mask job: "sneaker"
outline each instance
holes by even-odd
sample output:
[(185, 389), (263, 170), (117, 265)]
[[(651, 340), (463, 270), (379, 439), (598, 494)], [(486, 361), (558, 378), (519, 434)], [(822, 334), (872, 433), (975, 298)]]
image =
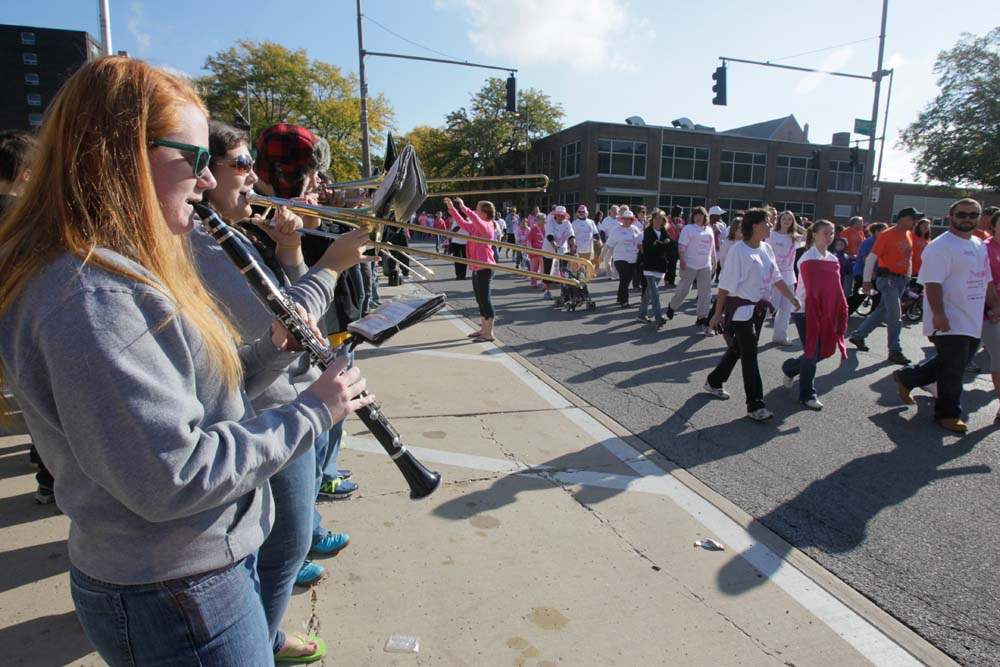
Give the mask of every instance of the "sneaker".
[(346, 480), (352, 478), (352, 471), (348, 469), (338, 469), (338, 476)]
[(657, 329), (658, 329), (665, 325), (667, 321), (667, 320), (661, 317), (655, 321), (655, 325)]
[(824, 406), (819, 400), (814, 398), (809, 400), (802, 402), (802, 405), (811, 410), (818, 411), (822, 410)]
[(904, 384), (899, 374), (899, 371), (893, 371), (891, 375), (897, 386), (897, 390), (901, 401), (906, 405), (914, 405), (915, 402), (911, 395), (911, 389)]
[(731, 395), (722, 387), (717, 388), (710, 385), (710, 384), (707, 380), (703, 388), (704, 391), (721, 400), (727, 400), (731, 398)]
[(870, 349), (865, 343), (864, 339), (854, 336), (848, 338), (849, 342), (856, 347), (859, 351), (866, 352), (870, 350)]
[(646, 315), (641, 315), (637, 317), (637, 321), (644, 323), (649, 323), (652, 321), (651, 317), (650, 317)]
[(349, 544), (350, 539), (348, 533), (335, 533), (331, 531), (327, 531), (326, 535), (311, 547), (310, 554), (329, 556), (337, 553)]
[(780, 347), (787, 347), (792, 345), (792, 341), (785, 339), (775, 339), (773, 342)]
[(747, 416), (751, 419), (755, 421), (762, 422), (770, 419), (774, 416), (772, 412), (767, 409), (765, 406), (756, 410), (748, 412)]
[(674, 316), (674, 310), (670, 307), (668, 306), (666, 310), (666, 317), (668, 320), (672, 320)]
[(889, 362), (900, 365), (909, 365), (911, 362), (903, 353), (899, 352), (892, 352), (888, 355), (887, 359)]
[(794, 386), (795, 381), (795, 377), (791, 377), (783, 374), (783, 388), (787, 390), (792, 390)]
[(325, 568), (321, 565), (317, 564), (310, 560), (305, 560), (298, 573), (295, 579), (295, 585), (302, 586), (310, 586), (322, 579), (325, 573)]
[(35, 502), (42, 505), (52, 504), (55, 500), (54, 491), (50, 488), (39, 485), (34, 495)]
[(620, 304), (621, 309), (626, 309), (630, 307), (629, 303), (626, 301)]
[(329, 480), (325, 480), (321, 485), (319, 495), (327, 498), (338, 499), (343, 499), (348, 497), (359, 487), (355, 482), (340, 477)]
[(543, 295), (543, 299), (547, 300), (551, 300), (553, 298), (550, 291), (545, 291)]
[(707, 326), (708, 322), (707, 318), (698, 317), (695, 322), (695, 326)]
[(966, 423), (960, 418), (941, 418), (935, 420), (938, 425), (954, 433), (963, 434), (967, 433), (968, 427)]

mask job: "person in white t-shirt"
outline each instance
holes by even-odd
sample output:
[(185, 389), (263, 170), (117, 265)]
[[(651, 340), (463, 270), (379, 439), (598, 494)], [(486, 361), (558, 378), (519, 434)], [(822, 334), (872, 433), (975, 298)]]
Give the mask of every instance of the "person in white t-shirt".
[(628, 287), (636, 267), (636, 262), (642, 239), (642, 233), (634, 226), (635, 214), (625, 206), (619, 209), (619, 226), (612, 230), (607, 240), (606, 247), (612, 254), (612, 259), (619, 278), (617, 302), (622, 308), (627, 308), (629, 304), (629, 294)]
[(913, 405), (910, 389), (936, 382), (937, 390), (934, 412), (934, 420), (947, 430), (962, 434), (967, 432), (967, 424), (962, 418), (961, 402), (963, 374), (979, 346), (987, 302), (992, 310), (991, 321), (1000, 321), (1000, 307), (985, 245), (973, 234), (981, 214), (981, 205), (973, 199), (962, 199), (952, 204), (949, 211), (949, 229), (928, 244), (924, 249), (918, 280), (924, 287), (923, 332), (936, 347), (936, 355), (914, 366), (907, 366), (892, 374), (904, 403)]
[(594, 221), (589, 218), (587, 205), (581, 204), (577, 207), (576, 218), (572, 223), (577, 249), (578, 256), (592, 260), (594, 259), (594, 240), (598, 233), (597, 227)]
[[(776, 261), (781, 272), (783, 281), (788, 285), (795, 285), (795, 267), (796, 251), (802, 244), (796, 225), (795, 215), (790, 211), (785, 210), (778, 217), (776, 227), (771, 233), (767, 241), (774, 252)], [(788, 328), (792, 310), (790, 302), (776, 291), (771, 296), (770, 300), (776, 311), (774, 323), (773, 341), (781, 346), (786, 346), (791, 344), (788, 338)]]
[(770, 231), (769, 213), (763, 208), (752, 208), (745, 213), (742, 224), (743, 240), (732, 247), (721, 273), (716, 308), (708, 327), (716, 331), (721, 323), (728, 347), (722, 358), (707, 379), (703, 390), (720, 399), (731, 398), (724, 388), (737, 362), (741, 362), (748, 417), (756, 421), (764, 421), (774, 416), (764, 405), (762, 384), (757, 359), (759, 334), (768, 309), (768, 299), (774, 286), (798, 308), (800, 305), (788, 285), (783, 281), (771, 248), (764, 241)]
[[(821, 288), (834, 284), (840, 286), (840, 263), (836, 255), (829, 251), (835, 235), (835, 228), (832, 222), (818, 219), (807, 232), (806, 244), (807, 248), (798, 261), (800, 278), (795, 288), (795, 296), (800, 305), (791, 315), (791, 320), (796, 328), (803, 347), (803, 353), (800, 357), (787, 359), (782, 366), (786, 388), (791, 389), (797, 375), (799, 379), (799, 402), (807, 408), (817, 411), (823, 409), (823, 404), (818, 400), (814, 381), (824, 336), (835, 337), (838, 344), (842, 343), (847, 321), (847, 305), (842, 289), (834, 291), (835, 297)], [(816, 349), (808, 350), (806, 344), (807, 340), (806, 309), (807, 297), (811, 300), (838, 298), (843, 312), (843, 324), (836, 327), (837, 331), (831, 331), (833, 322), (824, 322), (821, 313), (814, 313), (814, 321), (821, 321), (821, 326), (817, 332)], [(810, 261), (829, 262), (836, 266), (836, 281), (822, 284), (817, 280), (807, 288), (807, 281), (801, 275)], [(786, 274), (782, 270), (783, 280)], [(834, 311), (830, 307), (826, 312)], [(772, 231), (771, 238), (775, 236)]]
[(606, 274), (609, 280), (617, 280), (617, 275), (614, 270), (610, 251), (606, 249), (606, 244), (608, 236), (619, 224), (617, 219), (619, 212), (619, 208), (616, 204), (609, 207), (608, 214), (598, 225), (598, 231), (601, 238), (602, 246), (601, 252), (597, 256), (599, 267), (599, 273)]
[[(568, 239), (576, 235), (571, 223), (565, 206), (559, 205), (554, 208), (550, 216), (546, 219), (545, 228), (545, 238), (542, 249), (549, 252), (565, 254), (568, 250)], [(543, 257), (543, 273), (552, 275), (553, 269), (553, 258)], [(551, 282), (543, 280), (544, 294), (544, 299), (551, 299)]]
[(707, 325), (711, 302), (712, 275), (716, 264), (716, 253), (714, 233), (708, 225), (709, 217), (704, 207), (697, 207), (692, 211), (691, 222), (682, 228), (678, 241), (680, 281), (675, 293), (668, 305), (666, 313), (667, 319), (673, 319), (675, 312), (687, 297), (693, 284), (697, 281), (696, 325), (702, 326)]

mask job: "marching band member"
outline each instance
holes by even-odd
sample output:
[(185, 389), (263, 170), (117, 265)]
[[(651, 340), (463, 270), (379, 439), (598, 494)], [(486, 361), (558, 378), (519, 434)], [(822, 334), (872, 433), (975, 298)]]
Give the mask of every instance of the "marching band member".
[(338, 362), (288, 404), (257, 414), (249, 399), (299, 356), (286, 329), (273, 325), (254, 341), (237, 348), (238, 335), (225, 310), (210, 297), (191, 261), (187, 236), (196, 224), (192, 204), (216, 184), (209, 170), (207, 111), (189, 82), (127, 57), (106, 57), (84, 64), (64, 85), (47, 112), (33, 178), (15, 209), (0, 226), (0, 380), (12, 388), (37, 447), (53, 470), (60, 507), (70, 519), (70, 584), (77, 617), (101, 656), (111, 665), (157, 664), (272, 665), (274, 654), (257, 588), (256, 553), (272, 526), (272, 497), (267, 479), (309, 450), (318, 434), (372, 398), (351, 399), (365, 388), (358, 371)]

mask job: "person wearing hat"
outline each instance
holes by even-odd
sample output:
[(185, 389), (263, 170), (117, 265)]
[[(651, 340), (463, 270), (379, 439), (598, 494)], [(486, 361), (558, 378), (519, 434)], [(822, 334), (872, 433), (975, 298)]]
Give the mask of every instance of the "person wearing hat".
[(617, 304), (626, 309), (629, 305), (629, 286), (636, 268), (637, 258), (641, 244), (643, 232), (634, 225), (636, 215), (626, 207), (622, 207), (618, 213), (619, 226), (612, 230), (608, 237), (606, 247), (612, 254), (612, 259), (614, 266), (618, 273), (619, 283), (617, 295)]
[(884, 320), (888, 331), (888, 361), (901, 365), (908, 365), (911, 361), (903, 354), (900, 341), (901, 323), (901, 310), (900, 299), (909, 282), (912, 271), (912, 258), (914, 243), (913, 229), (918, 220), (925, 215), (911, 206), (898, 211), (896, 224), (879, 235), (865, 261), (862, 288), (864, 292), (871, 293), (873, 284), (881, 296), (879, 303), (859, 326), (850, 335), (849, 340), (859, 351), (869, 351), (864, 339)]
[[(568, 221), (568, 214), (565, 206), (560, 205), (555, 207), (544, 225), (545, 241), (542, 249), (553, 253), (568, 253), (568, 238), (575, 236), (574, 228)], [(543, 272), (551, 275), (553, 266), (553, 258), (543, 257)], [(552, 283), (548, 281), (543, 281), (544, 294), (542, 298), (549, 299), (553, 298), (550, 292)]]
[(589, 212), (586, 204), (580, 204), (577, 209), (576, 218), (572, 223), (577, 246), (577, 253), (580, 257), (592, 260), (594, 259), (594, 244), (595, 238), (599, 238), (596, 224), (593, 220), (589, 218)]

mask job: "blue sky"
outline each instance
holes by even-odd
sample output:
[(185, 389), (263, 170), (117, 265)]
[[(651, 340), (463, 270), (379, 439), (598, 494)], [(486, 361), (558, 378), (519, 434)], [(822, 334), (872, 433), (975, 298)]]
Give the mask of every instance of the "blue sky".
[[(877, 40), (861, 41), (877, 36), (881, 4), (878, 0), (781, 0), (681, 2), (668, 0), (364, 0), (366, 48), (370, 49), (436, 56), (420, 46), (460, 59), (517, 67), (519, 86), (540, 88), (565, 107), (567, 125), (587, 120), (620, 122), (635, 114), (652, 124), (666, 124), (682, 115), (720, 130), (788, 115), (810, 125), (810, 140), (829, 143), (832, 132), (852, 129), (853, 119), (871, 115), (872, 84), (859, 80), (814, 76), (783, 70), (736, 64), (729, 66), (728, 107), (712, 106), (711, 75), (721, 55), (867, 74), (875, 68)], [(351, 71), (357, 71), (355, 0), (218, 2), (181, 0), (167, 2), (111, 0), (113, 48), (198, 75), (206, 57), (242, 38), (275, 41)], [(932, 67), (937, 52), (954, 45), (964, 31), (981, 34), (1000, 24), (1000, 3), (995, 0), (960, 0), (952, 4), (929, 0), (890, 0), (886, 48), (887, 65), (896, 68), (882, 178), (912, 181), (911, 158), (894, 147), (896, 136), (937, 92)], [(404, 132), (419, 124), (441, 125), (446, 112), (464, 105), (489, 74), (486, 70), (369, 57), (367, 64), (370, 91), (387, 95), (395, 110), (397, 129)], [(39, 2), (5, 2), (0, 9), (0, 23), (86, 30), (99, 37), (97, 0), (43, 0)], [(839, 47), (798, 57), (792, 56), (829, 47)], [(420, 45), (407, 43), (378, 24)]]

